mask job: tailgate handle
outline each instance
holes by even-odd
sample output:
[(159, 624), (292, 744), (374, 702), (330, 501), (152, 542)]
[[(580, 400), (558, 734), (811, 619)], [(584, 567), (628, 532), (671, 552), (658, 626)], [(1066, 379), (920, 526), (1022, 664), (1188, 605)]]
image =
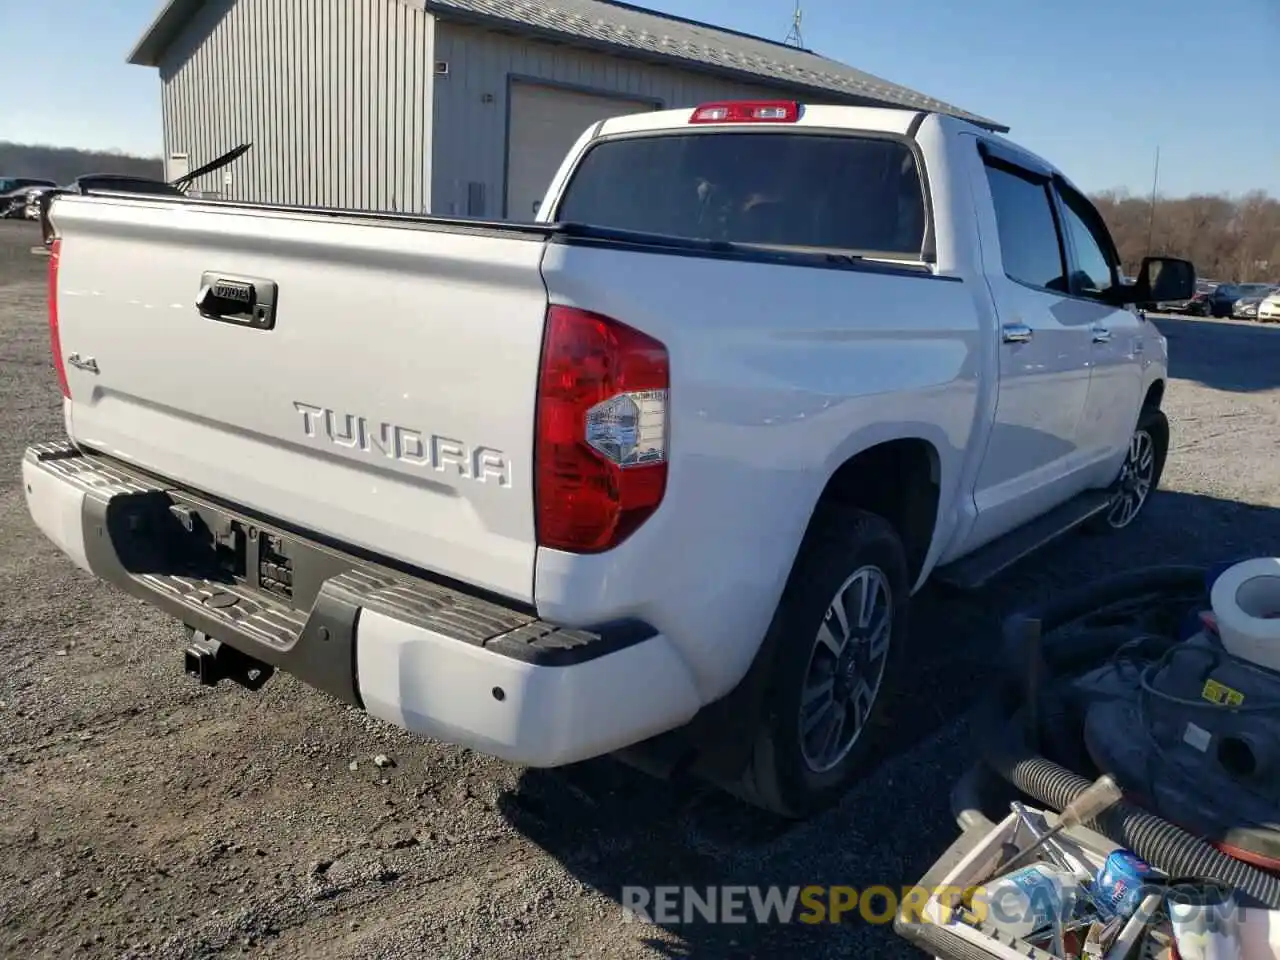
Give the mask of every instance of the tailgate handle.
[(200, 315), (207, 319), (263, 330), (274, 329), (278, 292), (277, 284), (267, 279), (210, 272), (204, 272), (195, 304)]

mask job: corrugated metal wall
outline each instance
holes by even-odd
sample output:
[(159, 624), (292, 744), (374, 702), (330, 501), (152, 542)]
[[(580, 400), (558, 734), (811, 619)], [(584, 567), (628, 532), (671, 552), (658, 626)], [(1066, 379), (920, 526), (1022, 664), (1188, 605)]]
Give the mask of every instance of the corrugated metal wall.
[[(505, 189), (508, 79), (538, 79), (580, 90), (634, 96), (675, 108), (722, 98), (776, 96), (769, 88), (432, 19), (405, 0), (209, 0), (166, 54), (161, 72), (166, 157), (184, 152), (192, 169), (249, 139), (254, 149), (228, 168), (200, 179), (194, 189), (238, 200), (459, 215), (501, 216)], [(434, 76), (437, 61), (448, 65), (448, 75)]]
[(720, 99), (777, 96), (777, 91), (700, 74), (459, 25), (437, 21), (435, 60), (448, 63), (448, 75), (435, 78), (435, 140), (433, 162), (432, 203), (434, 214), (466, 216), (478, 193), (486, 197), (485, 212), (487, 216), (501, 216), (506, 152), (508, 77), (537, 78), (587, 91), (622, 94), (661, 101), (665, 107), (680, 107)]
[(247, 139), (255, 147), (230, 167), (206, 177), (194, 186), (230, 199), (425, 213), (431, 198), (431, 90), (434, 61), (432, 17), (395, 0), (211, 0), (201, 10), (167, 54), (161, 67), (165, 153), (187, 153), (192, 170)]

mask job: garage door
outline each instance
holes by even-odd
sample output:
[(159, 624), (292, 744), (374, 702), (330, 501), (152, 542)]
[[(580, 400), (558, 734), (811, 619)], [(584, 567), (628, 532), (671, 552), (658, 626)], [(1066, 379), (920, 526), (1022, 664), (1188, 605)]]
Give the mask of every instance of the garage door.
[(612, 116), (655, 110), (652, 103), (597, 96), (526, 83), (513, 83), (511, 88), (510, 125), (508, 144), (507, 218), (523, 222), (533, 219), (537, 206), (567, 153), (584, 131), (596, 122)]

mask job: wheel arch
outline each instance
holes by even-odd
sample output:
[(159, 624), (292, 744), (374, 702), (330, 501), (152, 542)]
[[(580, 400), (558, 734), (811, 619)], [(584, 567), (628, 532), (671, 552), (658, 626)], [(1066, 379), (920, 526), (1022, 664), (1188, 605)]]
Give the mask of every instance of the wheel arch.
[(1162, 377), (1158, 377), (1149, 384), (1142, 405), (1142, 410), (1161, 409), (1166, 389), (1166, 380)]
[[(812, 533), (832, 503), (844, 504), (882, 516), (904, 542), (910, 579), (916, 584), (938, 538), (943, 508), (956, 482), (964, 446), (951, 443), (942, 431), (923, 423), (916, 429), (882, 430), (872, 436), (856, 435), (831, 455), (825, 481), (818, 491), (795, 541), (788, 577), (793, 573)], [(778, 637), (771, 629), (758, 649), (746, 674), (727, 696), (706, 706), (688, 725), (627, 750), (625, 761), (649, 771), (669, 775), (680, 769), (693, 771), (735, 792), (752, 751), (750, 734), (765, 705)]]
[(906, 435), (880, 440), (845, 456), (835, 464), (815, 504), (806, 528), (806, 535), (827, 504), (836, 503), (858, 508), (880, 516), (892, 526), (901, 540), (907, 557), (909, 574), (914, 583), (920, 577), (936, 537), (945, 478), (945, 459), (935, 441), (919, 435)]

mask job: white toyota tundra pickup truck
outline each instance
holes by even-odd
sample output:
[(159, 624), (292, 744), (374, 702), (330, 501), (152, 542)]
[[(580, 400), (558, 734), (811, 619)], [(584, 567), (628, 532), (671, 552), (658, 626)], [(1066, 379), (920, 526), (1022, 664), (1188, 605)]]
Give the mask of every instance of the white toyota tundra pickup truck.
[(737, 102), (609, 119), (585, 131), (551, 184), (536, 224), (112, 195), (59, 197), (53, 203), (48, 317), (68, 436), (29, 448), (21, 468), (31, 517), (72, 561), (187, 625), (186, 669), (208, 684), (226, 678), (256, 687), (277, 668), (393, 724), (530, 766), (557, 766), (613, 752), (656, 771), (693, 771), (782, 816), (803, 817), (836, 799), (873, 757), (887, 694), (909, 666), (908, 600), (931, 575), (974, 587), (1050, 538), (1079, 525), (1128, 528), (1158, 483), (1168, 447), (1166, 341), (1136, 308), (1191, 296), (1195, 270), (1185, 260), (1148, 259), (1134, 285), (1121, 283), (1115, 246), (1093, 205), (1052, 165), (990, 132), (949, 116), (887, 109)]

